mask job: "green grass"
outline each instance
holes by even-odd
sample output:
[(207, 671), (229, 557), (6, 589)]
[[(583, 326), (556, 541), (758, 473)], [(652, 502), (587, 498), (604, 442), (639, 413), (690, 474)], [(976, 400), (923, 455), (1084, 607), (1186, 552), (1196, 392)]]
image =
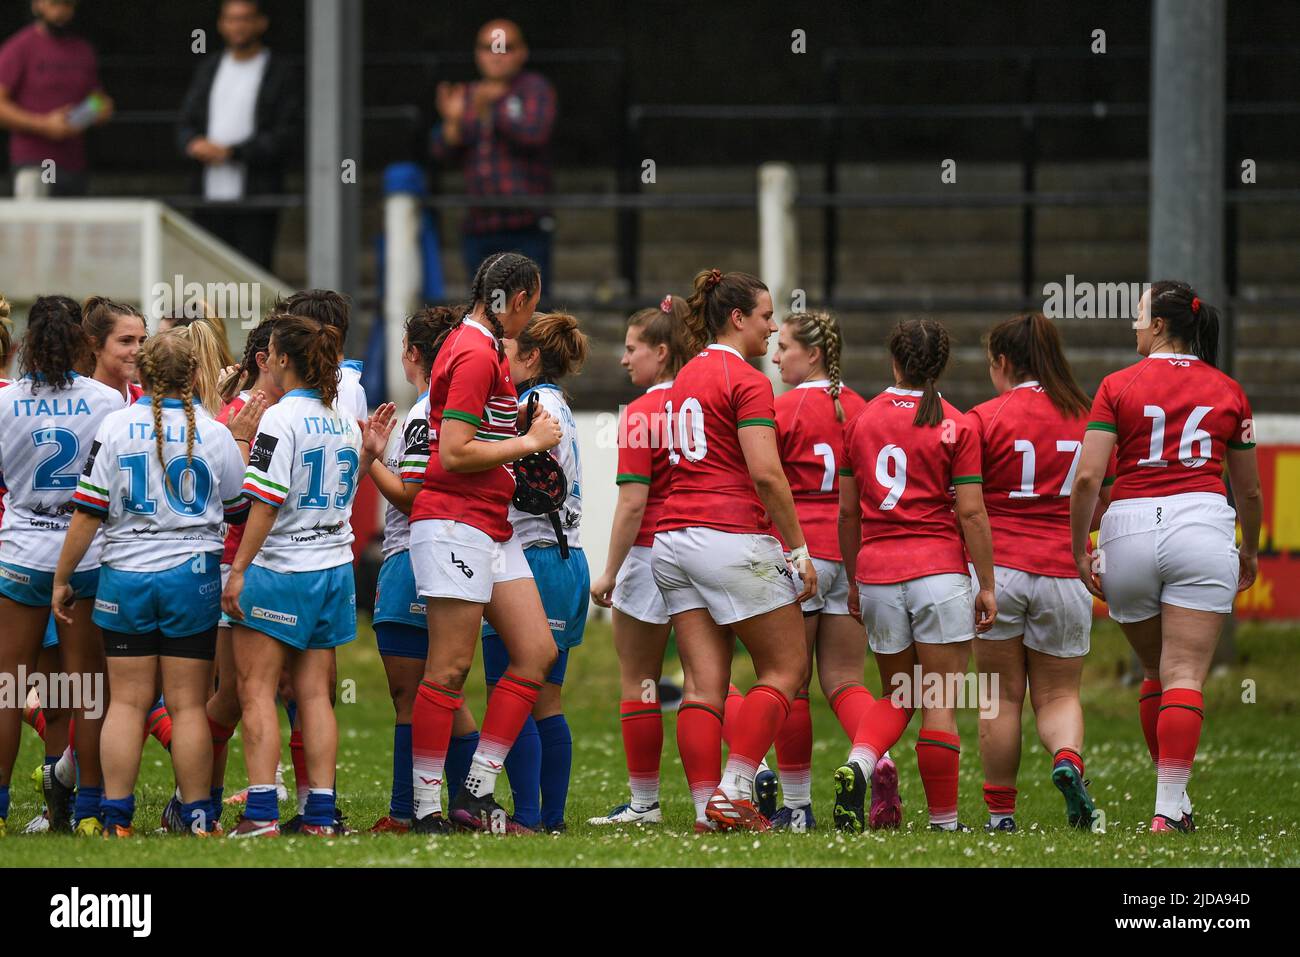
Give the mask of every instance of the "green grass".
[[(27, 733), (15, 772), (9, 837), (0, 844), (0, 859), (8, 866), (716, 866), (730, 864), (750, 866), (1300, 866), (1300, 765), (1296, 732), (1300, 699), (1300, 629), (1243, 625), (1237, 635), (1240, 663), (1213, 676), (1207, 688), (1207, 725), (1191, 787), (1199, 829), (1194, 835), (1148, 835), (1155, 777), (1136, 719), (1136, 689), (1121, 683), (1129, 653), (1114, 625), (1099, 622), (1085, 676), (1088, 774), (1097, 803), (1107, 814), (1106, 834), (1079, 833), (1065, 827), (1061, 798), (1048, 779), (1049, 766), (1026, 709), (1017, 834), (985, 835), (975, 713), (962, 713), (961, 818), (977, 828), (976, 834), (942, 835), (927, 832), (923, 795), (914, 760), (916, 720), (896, 749), (905, 808), (903, 830), (847, 837), (830, 830), (830, 774), (847, 754), (847, 742), (819, 692), (814, 690), (814, 803), (820, 829), (809, 834), (693, 835), (693, 815), (674, 742), (675, 719), (667, 716), (663, 771), (666, 824), (654, 829), (600, 830), (583, 823), (626, 799), (626, 781), (617, 715), (617, 672), (607, 623), (595, 621), (571, 659), (566, 690), (575, 750), (567, 835), (525, 838), (461, 835), (431, 839), (399, 836), (233, 841), (159, 837), (113, 842), (17, 833), (40, 806), (26, 775), (40, 760), (39, 741)], [(392, 712), (372, 634), (364, 625), (362, 636), (339, 653), (339, 678), (355, 680), (355, 702), (338, 704), (340, 801), (351, 825), (363, 829), (388, 810)], [(172, 784), (169, 757), (150, 739), (137, 792), (137, 831), (154, 828)], [(232, 744), (227, 794), (244, 786), (242, 756), (237, 737)], [(483, 691), (477, 667), (466, 700), (480, 717)], [(744, 688), (753, 676), (747, 657), (737, 658), (737, 683)], [(1243, 681), (1254, 681), (1255, 703), (1243, 703)], [(497, 793), (509, 803), (504, 780)]]

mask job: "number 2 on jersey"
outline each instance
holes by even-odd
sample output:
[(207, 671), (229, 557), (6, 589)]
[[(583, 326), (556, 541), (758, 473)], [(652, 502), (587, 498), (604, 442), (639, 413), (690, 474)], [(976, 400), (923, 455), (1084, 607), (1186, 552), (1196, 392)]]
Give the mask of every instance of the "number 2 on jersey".
[(76, 471), (64, 472), (70, 466), (76, 467), (79, 457), (79, 440), (75, 432), (65, 428), (55, 427), (37, 430), (31, 434), (36, 447), (51, 445), (57, 446), (47, 457), (36, 466), (33, 475), (33, 490), (69, 491), (75, 489), (79, 478)]

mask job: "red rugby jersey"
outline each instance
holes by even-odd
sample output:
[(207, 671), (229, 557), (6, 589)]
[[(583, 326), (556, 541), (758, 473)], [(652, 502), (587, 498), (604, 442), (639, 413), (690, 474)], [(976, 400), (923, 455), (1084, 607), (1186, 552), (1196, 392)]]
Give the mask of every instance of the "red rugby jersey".
[(1226, 493), (1222, 472), (1226, 448), (1243, 449), (1255, 447), (1252, 411), (1241, 385), (1222, 372), (1191, 355), (1155, 353), (1137, 363), (1105, 377), (1095, 397), (1086, 429), (1105, 430), (1117, 434), (1117, 476), (1112, 495), (1114, 500), (1141, 497), (1155, 497), (1194, 492)]
[(781, 461), (793, 495), (798, 519), (812, 557), (835, 562), (841, 561), (838, 536), (839, 468), (842, 461), (844, 429), (866, 406), (866, 401), (850, 388), (842, 387), (839, 399), (845, 415), (844, 423), (837, 420), (828, 379), (805, 382), (777, 397), (775, 407)]
[(507, 542), (514, 533), (507, 514), (515, 486), (511, 468), (507, 463), (484, 472), (456, 473), (445, 471), (439, 457), (439, 439), (444, 418), (468, 422), (476, 427), (475, 440), (495, 442), (517, 435), (518, 399), (506, 359), (498, 355), (496, 339), (488, 328), (468, 318), (449, 334), (434, 363), (428, 398), (429, 460), (422, 489), (417, 495), (411, 513), (411, 522), (435, 519), (449, 519), (476, 527), (497, 542)]
[[(967, 417), (980, 439), (984, 498), (991, 525), (995, 564), (1043, 576), (1073, 578), (1077, 575), (1071, 549), (1069, 497), (1079, 462), (1087, 416), (1068, 417), (1059, 411), (1036, 381), (1028, 381), (971, 409)], [(1113, 481), (1113, 458), (1106, 482)]]
[(619, 425), (619, 445), (616, 484), (641, 483), (649, 486), (648, 497), (634, 546), (651, 546), (669, 489), (669, 457), (664, 411), (671, 395), (672, 380), (654, 385), (625, 407)]
[(943, 420), (935, 427), (915, 426), (913, 421), (922, 392), (891, 387), (867, 403), (865, 408), (845, 430), (843, 474), (851, 474), (858, 485), (863, 538), (856, 563), (856, 579), (863, 584), (889, 584), (937, 574), (969, 574), (954, 506), (954, 485), (982, 482), (979, 439), (965, 416), (948, 402), (942, 401)]
[(714, 343), (686, 363), (675, 380), (665, 407), (670, 438), (670, 489), (657, 530), (662, 532), (687, 527), (707, 527), (727, 532), (773, 534), (772, 523), (755, 490), (740, 446), (739, 429), (750, 426), (776, 428), (773, 390), (769, 378), (746, 362), (735, 348)]

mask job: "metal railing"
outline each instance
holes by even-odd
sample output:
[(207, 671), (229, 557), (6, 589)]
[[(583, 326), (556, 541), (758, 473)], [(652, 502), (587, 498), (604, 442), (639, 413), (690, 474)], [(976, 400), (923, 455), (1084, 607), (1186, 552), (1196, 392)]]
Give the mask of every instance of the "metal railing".
[[(615, 48), (535, 50), (530, 53), (531, 66), (600, 64), (604, 87), (612, 87), (623, 114), (608, 130), (616, 142), (611, 170), (617, 191), (525, 198), (434, 196), (427, 203), (434, 208), (496, 207), (611, 210), (617, 214), (619, 271), (633, 299), (639, 299), (640, 213), (658, 209), (743, 209), (755, 206), (753, 193), (679, 194), (642, 193), (637, 160), (646, 122), (665, 120), (728, 122), (776, 121), (819, 125), (823, 189), (798, 196), (797, 206), (822, 210), (823, 300), (831, 305), (843, 300), (836, 294), (841, 209), (1019, 208), (1021, 216), (1019, 281), (1022, 299), (1030, 298), (1036, 269), (1036, 211), (1042, 207), (1108, 207), (1145, 205), (1145, 191), (1042, 192), (1037, 189), (1039, 156), (1038, 128), (1047, 119), (1092, 123), (1146, 117), (1149, 104), (1135, 101), (1039, 102), (1039, 72), (1047, 62), (1097, 60), (1085, 44), (1068, 47), (915, 47), (828, 49), (821, 59), (825, 103), (761, 106), (705, 104), (666, 106), (633, 104), (624, 52)], [(938, 120), (965, 123), (1015, 120), (1019, 125), (1020, 191), (991, 193), (914, 192), (886, 195), (844, 192), (840, 187), (844, 126), (852, 122), (900, 123)], [(982, 104), (852, 104), (843, 102), (846, 79), (852, 69), (882, 63), (1014, 63), (1022, 96), (1020, 101)], [(1238, 207), (1246, 203), (1298, 202), (1300, 190), (1228, 189), (1225, 196), (1225, 264), (1230, 297), (1237, 293)], [(362, 65), (367, 71), (429, 69), (473, 64), (471, 51), (371, 53)], [(1289, 101), (1252, 101), (1228, 103), (1229, 133), (1243, 117), (1300, 117), (1300, 103)], [(1229, 64), (1254, 58), (1295, 59), (1300, 49), (1295, 43), (1236, 45), (1228, 49)], [(418, 104), (367, 107), (365, 122), (418, 124), (426, 115)], [(176, 121), (175, 110), (122, 110), (114, 122), (155, 125)], [(304, 205), (302, 195), (249, 197), (242, 205), (252, 208), (290, 208)], [(1115, 46), (1106, 51), (1105, 60), (1131, 62), (1149, 59), (1149, 48)], [(193, 196), (166, 196), (166, 201), (184, 210), (224, 205)], [(139, 66), (135, 56), (101, 58), (105, 69)], [(1230, 134), (1227, 155), (1235, 155)]]

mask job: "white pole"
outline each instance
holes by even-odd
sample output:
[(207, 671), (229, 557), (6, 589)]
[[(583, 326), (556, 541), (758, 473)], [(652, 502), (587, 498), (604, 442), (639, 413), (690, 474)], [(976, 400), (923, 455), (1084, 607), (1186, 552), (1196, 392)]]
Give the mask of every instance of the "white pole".
[[(774, 320), (779, 325), (789, 313), (794, 290), (798, 287), (798, 243), (794, 204), (797, 188), (797, 178), (793, 165), (773, 162), (760, 165), (758, 177), (759, 197), (759, 242), (760, 276), (770, 289), (774, 307)], [(777, 387), (780, 383), (779, 372), (771, 362), (769, 355), (762, 359), (762, 367)], [(770, 347), (775, 349), (775, 336)]]
[(385, 354), (386, 358), (385, 381), (388, 399), (402, 408), (409, 406), (416, 397), (416, 393), (406, 380), (401, 361), (405, 319), (419, 306), (422, 283), (422, 268), (419, 243), (420, 210), (418, 196), (408, 192), (395, 192), (386, 196), (384, 203), (385, 266), (384, 285)]

